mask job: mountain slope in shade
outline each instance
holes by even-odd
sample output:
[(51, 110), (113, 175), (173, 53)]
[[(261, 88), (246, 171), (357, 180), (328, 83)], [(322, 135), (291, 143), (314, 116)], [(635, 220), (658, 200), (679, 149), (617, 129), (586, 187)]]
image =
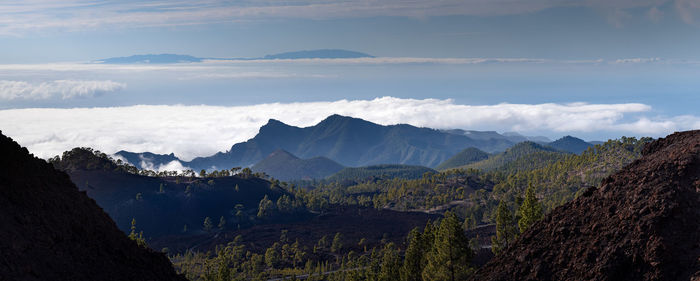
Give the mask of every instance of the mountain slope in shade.
[(579, 154), (587, 149), (593, 145), (581, 139), (570, 136), (566, 136), (548, 144), (548, 146), (555, 148), (559, 150)]
[[(428, 128), (421, 128), (404, 124), (385, 126), (366, 121), (361, 119), (336, 115), (332, 115), (313, 126), (301, 128), (288, 125), (273, 119), (269, 120), (267, 124), (261, 127), (257, 135), (248, 141), (235, 144), (228, 152), (220, 152), (211, 156), (196, 158), (189, 162), (181, 162), (185, 166), (195, 170), (206, 169), (227, 169), (238, 166), (244, 167), (253, 165), (278, 149), (283, 149), (300, 158), (326, 157), (345, 166), (364, 166), (386, 164), (416, 165), (434, 167), (467, 147), (475, 147), (488, 152), (499, 151), (513, 145), (509, 140), (473, 139), (466, 136)], [(156, 166), (168, 163), (152, 163)], [(145, 154), (137, 154), (133, 157)]]
[(66, 174), (56, 170), (48, 163), (29, 154), (27, 150), (0, 133), (0, 208), (0, 257), (0, 280), (185, 280), (183, 276), (178, 276), (165, 256), (140, 247), (126, 237), (94, 201), (79, 191)]
[(575, 200), (555, 209), (525, 232), (514, 243), (477, 272), (470, 280), (700, 280), (700, 213), (697, 208), (700, 204), (700, 130), (676, 133), (647, 145), (643, 151), (643, 157), (627, 166), (621, 171), (605, 179), (599, 188), (591, 188)]
[(316, 157), (308, 159), (301, 159), (284, 150), (280, 149), (272, 153), (267, 157), (254, 165), (251, 169), (255, 172), (263, 172), (277, 179), (285, 181), (299, 179), (319, 179), (324, 178), (337, 172), (344, 168), (344, 167), (336, 162), (325, 157)]
[(480, 161), (488, 158), (489, 154), (476, 148), (471, 147), (465, 149), (461, 151), (457, 154), (446, 160), (436, 167), (437, 170), (444, 170), (466, 165)]
[[(219, 219), (222, 215), (229, 223), (226, 227), (233, 228), (237, 218), (234, 211), (235, 204), (242, 204), (244, 213), (254, 216), (260, 201), (264, 196), (276, 201), (280, 196), (289, 193), (277, 187), (271, 189), (269, 181), (254, 177), (247, 177), (242, 175), (211, 178), (187, 177), (153, 177), (138, 175), (117, 170), (110, 160), (84, 149), (76, 148), (63, 154), (60, 160), (53, 162), (54, 166), (67, 172), (74, 183), (105, 210), (123, 231), (128, 232), (132, 218), (136, 219), (139, 228), (147, 238), (155, 238), (166, 235), (180, 234), (184, 233), (184, 226), (187, 225), (187, 234), (201, 232), (204, 218)], [(251, 224), (250, 219), (239, 223), (244, 226)], [(292, 215), (287, 218), (293, 219)]]

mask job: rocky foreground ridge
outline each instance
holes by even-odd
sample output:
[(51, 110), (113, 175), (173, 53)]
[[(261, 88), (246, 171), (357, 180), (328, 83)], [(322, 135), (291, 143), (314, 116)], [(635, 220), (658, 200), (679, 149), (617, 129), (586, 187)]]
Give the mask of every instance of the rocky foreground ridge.
[(521, 235), (514, 244), (477, 271), (471, 280), (700, 280), (700, 130), (671, 134), (646, 146), (643, 152), (643, 157), (603, 181), (599, 188), (591, 188), (578, 198), (556, 209)]
[(186, 280), (181, 276), (176, 274), (169, 261), (164, 255), (138, 246), (119, 230), (110, 218), (94, 201), (78, 190), (65, 173), (55, 170), (51, 165), (40, 159), (33, 157), (28, 151), (9, 138), (0, 133), (0, 280)]

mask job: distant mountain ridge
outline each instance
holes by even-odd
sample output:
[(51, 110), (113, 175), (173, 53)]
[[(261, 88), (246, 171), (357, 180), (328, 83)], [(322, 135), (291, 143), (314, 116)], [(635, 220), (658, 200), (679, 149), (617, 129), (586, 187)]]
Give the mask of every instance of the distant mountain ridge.
[[(332, 115), (313, 126), (302, 128), (288, 125), (272, 118), (267, 124), (261, 127), (257, 135), (247, 141), (233, 145), (229, 151), (217, 153), (207, 157), (199, 157), (187, 162), (181, 161), (183, 165), (196, 170), (203, 169), (222, 168), (226, 169), (237, 166), (247, 167), (253, 165), (278, 149), (282, 149), (300, 158), (326, 157), (345, 166), (356, 167), (383, 164), (398, 164), (434, 167), (468, 147), (475, 147), (487, 152), (502, 151), (515, 144), (505, 139), (473, 139), (466, 136), (428, 128), (421, 128), (405, 124), (384, 126), (360, 119), (338, 115)], [(153, 166), (165, 164), (158, 159), (172, 160), (171, 156), (141, 153), (133, 153), (122, 151), (116, 155), (129, 159), (154, 159)], [(138, 167), (139, 163), (131, 163)]]
[(201, 58), (188, 55), (168, 54), (156, 54), (134, 55), (123, 57), (115, 57), (97, 60), (96, 63), (115, 64), (160, 64), (183, 63), (201, 62), (208, 59), (215, 60), (264, 60), (287, 59), (330, 59), (353, 58), (373, 58), (374, 56), (365, 53), (354, 51), (339, 49), (319, 49), (315, 50), (307, 50), (279, 53), (266, 55), (262, 57), (250, 58)]
[(464, 135), (473, 139), (482, 140), (496, 139), (501, 140), (506, 140), (514, 143), (518, 143), (526, 141), (530, 141), (542, 144), (551, 142), (551, 140), (546, 137), (540, 136), (525, 136), (518, 133), (512, 132), (507, 132), (500, 134), (495, 131), (477, 131), (473, 130), (453, 129), (448, 130), (442, 130), (453, 134)]
[(270, 154), (269, 156), (252, 166), (251, 169), (254, 172), (263, 172), (276, 179), (285, 181), (289, 180), (304, 179), (321, 179), (333, 174), (343, 169), (345, 167), (326, 157), (316, 157), (308, 159), (301, 159), (282, 149), (279, 149)]

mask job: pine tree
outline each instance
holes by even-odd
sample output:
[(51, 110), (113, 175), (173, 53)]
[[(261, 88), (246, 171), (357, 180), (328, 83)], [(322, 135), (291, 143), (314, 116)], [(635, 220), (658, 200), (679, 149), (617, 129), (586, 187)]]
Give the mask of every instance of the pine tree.
[(129, 238), (137, 243), (137, 245), (141, 246), (142, 247), (147, 247), (147, 244), (145, 239), (143, 236), (143, 231), (140, 231), (137, 235), (136, 228), (136, 222), (135, 218), (132, 218), (131, 225), (131, 231), (127, 238)]
[(219, 230), (223, 230), (225, 226), (226, 222), (225, 218), (223, 217), (225, 216), (221, 216), (219, 222), (217, 226), (218, 226)]
[(399, 276), (399, 272), (401, 263), (398, 251), (395, 247), (394, 243), (388, 243), (383, 250), (382, 264), (381, 267), (378, 280), (381, 281), (394, 281)]
[(213, 225), (212, 221), (210, 217), (205, 217), (203, 224), (203, 229), (207, 232), (211, 231), (213, 227)]
[(543, 212), (542, 207), (535, 195), (535, 191), (533, 185), (529, 184), (526, 190), (526, 197), (519, 210), (521, 215), (520, 221), (519, 219), (518, 223), (519, 229), (521, 233), (525, 231), (528, 228), (535, 222), (543, 218)]
[(463, 229), (462, 224), (454, 213), (448, 212), (442, 221), (435, 235), (433, 246), (427, 256), (427, 263), (422, 273), (423, 280), (430, 281), (443, 281), (448, 280), (452, 281), (459, 280), (465, 280), (471, 271), (469, 266), (469, 262), (473, 254), (469, 246), (469, 242)]
[(423, 236), (417, 227), (410, 231), (408, 238), (409, 242), (405, 252), (404, 261), (400, 271), (400, 276), (402, 281), (421, 281), (421, 274), (423, 270), (423, 262), (426, 250), (424, 246)]
[(473, 212), (471, 214), (465, 218), (464, 225), (465, 230), (471, 230), (477, 227), (477, 222)]
[(510, 209), (505, 201), (501, 200), (498, 205), (496, 217), (496, 236), (492, 236), (492, 250), (494, 254), (498, 254), (501, 250), (507, 248), (514, 239), (516, 238), (517, 232), (513, 215)]
[(340, 251), (341, 250), (343, 246), (342, 241), (342, 236), (338, 231), (334, 237), (331, 246), (331, 252), (335, 253)]
[(259, 202), (259, 206), (257, 215), (259, 218), (263, 218), (267, 217), (271, 215), (275, 205), (274, 204), (268, 197), (266, 194), (263, 199)]
[(280, 263), (281, 260), (280, 251), (281, 246), (280, 246), (279, 242), (275, 242), (271, 247), (266, 250), (265, 255), (265, 262), (269, 267), (273, 268), (277, 267)]

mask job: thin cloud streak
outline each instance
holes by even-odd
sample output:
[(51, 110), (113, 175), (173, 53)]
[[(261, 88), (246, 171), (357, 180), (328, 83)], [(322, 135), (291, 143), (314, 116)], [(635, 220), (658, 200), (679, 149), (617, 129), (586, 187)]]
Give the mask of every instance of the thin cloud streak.
[(185, 160), (198, 156), (207, 156), (219, 151), (226, 151), (235, 143), (244, 141), (254, 136), (270, 117), (295, 126), (312, 126), (333, 113), (360, 118), (384, 125), (403, 123), (441, 129), (456, 128), (478, 130), (515, 131), (527, 134), (546, 133), (550, 135), (577, 134), (591, 132), (607, 132), (611, 136), (630, 135), (662, 136), (674, 131), (700, 128), (700, 117), (692, 115), (666, 117), (650, 116), (652, 109), (649, 105), (636, 103), (608, 104), (569, 103), (472, 105), (458, 104), (451, 100), (429, 99), (405, 99), (390, 97), (384, 97), (371, 100), (342, 100), (327, 102), (271, 103), (246, 106), (228, 106), (143, 105), (123, 107), (59, 109), (53, 108), (40, 108), (0, 110), (0, 129), (39, 156), (47, 158), (77, 146), (89, 146), (112, 154), (121, 149), (138, 152), (173, 153)]
[[(679, 59), (647, 58), (624, 58), (608, 60), (600, 59), (576, 60), (560, 60), (536, 58), (491, 58), (487, 57), (465, 58), (440, 58), (418, 57), (369, 57), (367, 58), (347, 58), (327, 59), (323, 58), (303, 59), (262, 59), (246, 60), (210, 59), (200, 62), (164, 64), (116, 64), (72, 62), (60, 63), (26, 64), (0, 64), (0, 71), (52, 71), (57, 72), (80, 71), (108, 71), (123, 72), (146, 71), (208, 71), (225, 70), (230, 73), (237, 67), (255, 65), (380, 65), (413, 64), (475, 65), (484, 64), (530, 64), (534, 65), (551, 64), (582, 65), (604, 65), (637, 64), (686, 65), (700, 65), (700, 61)], [(297, 75), (292, 73), (266, 72), (258, 72), (257, 74), (267, 76), (280, 76), (284, 77)], [(256, 76), (252, 71), (248, 74), (234, 75), (235, 76)]]
[[(440, 1), (424, 0), (388, 0), (372, 1), (354, 0), (288, 1), (250, 0), (246, 1), (89, 1), (6, 1), (0, 5), (0, 34), (17, 36), (29, 32), (49, 30), (75, 31), (105, 28), (133, 28), (214, 24), (272, 19), (296, 18), (321, 20), (326, 19), (371, 17), (381, 16), (423, 18), (438, 16), (465, 15), (488, 16), (530, 13), (556, 7), (586, 7), (605, 10), (619, 10), (645, 7), (649, 8), (660, 6), (672, 0), (646, 1), (628, 1), (624, 0), (610, 1), (538, 0), (519, 1), (503, 0), (444, 0)], [(697, 7), (692, 0), (675, 0), (680, 14), (687, 22), (692, 22), (694, 17), (693, 12), (688, 9)]]
[(68, 99), (90, 97), (104, 93), (118, 91), (126, 87), (126, 84), (115, 82), (109, 80), (105, 81), (62, 80), (58, 80), (33, 84), (25, 81), (20, 81), (0, 80), (0, 100), (17, 100), (21, 99), (28, 100), (39, 100), (57, 97), (64, 99)]

